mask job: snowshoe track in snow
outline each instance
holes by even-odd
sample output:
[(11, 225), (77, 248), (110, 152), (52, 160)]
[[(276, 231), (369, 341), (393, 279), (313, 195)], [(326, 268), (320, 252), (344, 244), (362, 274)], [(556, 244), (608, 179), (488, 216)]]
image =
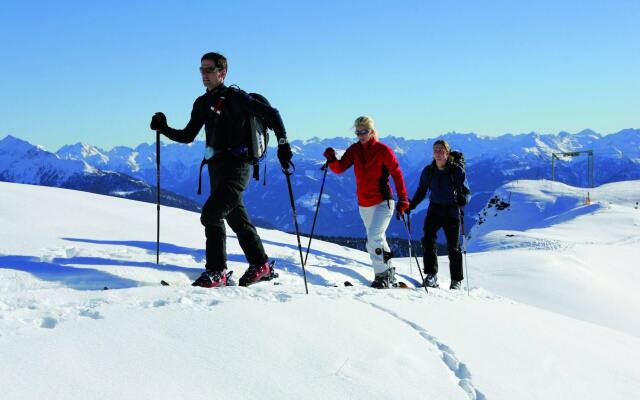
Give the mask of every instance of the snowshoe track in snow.
[(487, 400), (487, 397), (474, 386), (471, 379), (472, 375), (465, 363), (461, 362), (456, 356), (453, 350), (448, 346), (429, 333), (426, 329), (415, 323), (402, 317), (395, 312), (371, 302), (357, 298), (355, 299), (372, 307), (388, 314), (398, 320), (408, 325), (414, 330), (440, 353), (440, 357), (445, 365), (453, 374), (458, 380), (458, 384), (466, 393), (471, 400)]

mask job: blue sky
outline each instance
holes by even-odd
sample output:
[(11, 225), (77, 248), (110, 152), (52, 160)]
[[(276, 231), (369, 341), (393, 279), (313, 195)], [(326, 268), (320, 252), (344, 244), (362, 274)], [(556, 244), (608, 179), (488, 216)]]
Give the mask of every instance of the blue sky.
[(373, 116), (381, 133), (421, 139), (453, 131), (493, 136), (507, 133), (577, 131), (588, 128), (607, 134), (626, 128), (640, 128), (640, 1), (464, 1), (176, 1), (44, 2), (40, 1), (3, 2), (0, 24), (0, 137), (11, 134), (55, 151), (62, 145), (80, 141), (107, 148), (119, 145), (132, 146), (155, 139), (147, 126), (153, 112), (164, 111), (171, 126), (182, 128), (188, 120), (193, 100), (204, 91), (197, 68), (203, 52), (219, 51), (229, 58), (227, 82), (264, 95), (281, 111), (290, 138), (349, 136), (353, 120), (364, 113)]

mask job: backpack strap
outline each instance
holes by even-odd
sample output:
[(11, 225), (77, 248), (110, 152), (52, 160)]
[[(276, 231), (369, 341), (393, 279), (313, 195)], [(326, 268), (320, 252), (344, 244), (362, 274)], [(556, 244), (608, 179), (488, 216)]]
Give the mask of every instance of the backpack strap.
[[(212, 141), (215, 135), (222, 108), (225, 103), (228, 88), (224, 88), (220, 94), (220, 96), (215, 103), (210, 109), (216, 116), (216, 117), (213, 123), (212, 133), (210, 137)], [(208, 163), (208, 159), (205, 155), (202, 160), (199, 168), (198, 187), (197, 194), (201, 196), (202, 190), (201, 191), (202, 186), (202, 173), (203, 167)], [(206, 148), (211, 148), (211, 154), (213, 150), (212, 143), (205, 142)], [(206, 151), (207, 155), (210, 151)]]
[[(220, 117), (222, 107), (225, 103), (226, 97), (226, 89), (217, 100), (214, 105), (210, 107), (210, 108), (216, 116), (215, 120), (213, 122), (212, 132), (210, 137), (212, 141), (215, 136), (217, 127)], [(212, 144), (214, 143), (207, 143), (207, 146), (213, 147)]]
[[(461, 194), (466, 197), (469, 194), (464, 185), (459, 185), (459, 186), (455, 184), (454, 176), (453, 175), (455, 171), (455, 167), (458, 165), (454, 163), (451, 163), (450, 167), (449, 165), (450, 170), (449, 174), (452, 186), (453, 186), (455, 191), (459, 194)], [(459, 206), (459, 208), (461, 211), (463, 206)]]
[(208, 160), (204, 158), (203, 159), (199, 168), (198, 188), (197, 193), (200, 196), (202, 192), (201, 189), (202, 184), (201, 180), (202, 170), (205, 164), (206, 165), (208, 162)]
[[(210, 106), (211, 103), (205, 105), (205, 114), (209, 109), (215, 115), (212, 128), (211, 133), (208, 138), (209, 140), (213, 141), (216, 133), (217, 127), (223, 107), (226, 103), (228, 91), (228, 87), (223, 87), (217, 95), (218, 97), (213, 104)], [(213, 143), (209, 143), (207, 140), (206, 145), (212, 147)], [(208, 118), (206, 114), (204, 115)]]
[(430, 187), (432, 182), (433, 176), (433, 172), (434, 164), (432, 163), (427, 166), (427, 175), (428, 179), (427, 190), (430, 191), (431, 189)]
[(456, 164), (451, 162), (447, 167), (448, 169), (448, 174), (450, 178), (452, 185), (452, 186), (456, 187), (454, 177), (455, 170), (455, 166)]

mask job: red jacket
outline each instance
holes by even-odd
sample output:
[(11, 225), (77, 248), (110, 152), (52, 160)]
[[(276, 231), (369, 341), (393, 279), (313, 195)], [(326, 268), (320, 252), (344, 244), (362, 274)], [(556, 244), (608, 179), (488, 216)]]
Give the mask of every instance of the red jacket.
[(389, 181), (389, 175), (393, 177), (399, 199), (408, 199), (402, 173), (396, 157), (391, 148), (372, 137), (369, 141), (363, 145), (359, 142), (352, 144), (346, 151), (341, 159), (331, 162), (329, 166), (334, 173), (342, 173), (353, 165), (356, 178), (356, 186), (359, 206), (369, 207), (393, 198)]

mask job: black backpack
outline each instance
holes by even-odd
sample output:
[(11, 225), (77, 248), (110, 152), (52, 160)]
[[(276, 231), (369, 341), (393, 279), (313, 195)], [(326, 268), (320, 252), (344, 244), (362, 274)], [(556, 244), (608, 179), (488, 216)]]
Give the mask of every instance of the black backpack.
[[(464, 207), (467, 203), (468, 199), (467, 198), (470, 192), (465, 186), (459, 186), (461, 187), (456, 187), (455, 192), (456, 202), (459, 206)], [(466, 175), (466, 161), (462, 152), (453, 150), (450, 152), (450, 156), (452, 159), (453, 164), (461, 168)], [(454, 183), (453, 176), (452, 174), (450, 175), (452, 184)]]
[[(254, 179), (259, 180), (259, 163), (266, 158), (267, 152), (267, 148), (269, 140), (268, 127), (264, 119), (256, 116), (251, 115), (248, 122), (249, 134), (249, 162), (254, 166), (253, 177)], [(269, 101), (263, 96), (257, 93), (249, 93), (249, 96), (263, 104), (270, 106)], [(266, 162), (265, 164), (265, 176), (266, 174)], [(266, 176), (265, 178), (265, 185), (266, 183)]]
[(463, 153), (459, 151), (453, 150), (450, 152), (450, 156), (453, 160), (453, 164), (457, 165), (458, 166), (462, 169), (462, 171), (466, 173), (466, 162)]

